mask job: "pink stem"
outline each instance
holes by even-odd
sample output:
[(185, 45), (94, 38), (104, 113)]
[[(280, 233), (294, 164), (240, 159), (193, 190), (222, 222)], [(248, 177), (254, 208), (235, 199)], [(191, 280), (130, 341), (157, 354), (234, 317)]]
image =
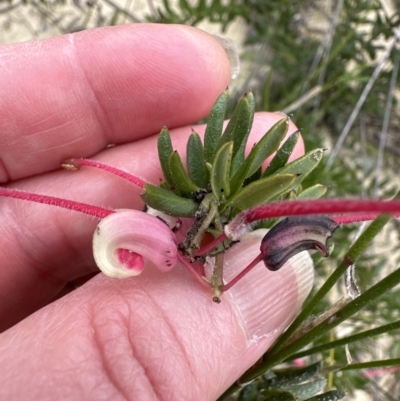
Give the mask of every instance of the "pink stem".
[(24, 200), (45, 204), (51, 205), (80, 212), (100, 218), (103, 218), (113, 213), (113, 210), (91, 205), (83, 203), (45, 195), (40, 195), (19, 190), (12, 189), (6, 188), (0, 188), (0, 196), (9, 197)]
[[(364, 216), (360, 215), (353, 216), (353, 219), (343, 219), (343, 222), (347, 223), (359, 221), (364, 218), (370, 219), (376, 217), (378, 213), (400, 214), (400, 201), (393, 200), (388, 201), (357, 199), (321, 199), (317, 200), (308, 200), (286, 201), (272, 203), (255, 207), (243, 212), (236, 216), (230, 224), (234, 221), (244, 224), (248, 224), (255, 221), (268, 218), (296, 215), (303, 215), (341, 213), (367, 213)], [(340, 220), (341, 216), (335, 216)]]
[(218, 245), (227, 239), (227, 235), (223, 234), (218, 237), (213, 239), (210, 243), (199, 249), (194, 252), (194, 256), (200, 256), (205, 254), (213, 249)]
[(221, 290), (223, 291), (227, 291), (250, 271), (260, 262), (263, 261), (263, 255), (260, 253), (247, 267), (234, 278), (228, 283), (222, 286)]
[[(378, 217), (380, 213), (360, 213), (362, 214), (342, 215), (331, 216), (331, 218), (341, 225), (346, 224), (369, 221), (374, 219)], [(400, 213), (393, 213), (393, 217), (400, 217)]]
[(142, 188), (147, 184), (145, 181), (131, 174), (121, 170), (109, 165), (92, 160), (83, 158), (79, 158), (75, 159), (71, 159), (66, 161), (61, 165), (66, 169), (78, 169), (82, 166), (88, 166), (100, 169), (111, 173), (129, 181), (134, 184)]
[(178, 253), (178, 259), (187, 269), (196, 279), (200, 284), (208, 289), (212, 288), (211, 287), (210, 284), (205, 281), (204, 279), (193, 267), (183, 256)]

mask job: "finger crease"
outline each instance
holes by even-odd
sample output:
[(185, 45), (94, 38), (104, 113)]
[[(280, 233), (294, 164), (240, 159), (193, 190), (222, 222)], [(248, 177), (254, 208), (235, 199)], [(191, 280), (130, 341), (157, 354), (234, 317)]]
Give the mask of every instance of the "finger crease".
[(88, 89), (90, 90), (91, 96), (88, 96), (88, 100), (96, 120), (100, 127), (103, 134), (103, 138), (106, 146), (108, 144), (107, 137), (107, 133), (111, 131), (112, 124), (97, 95), (89, 79), (85, 69), (81, 64), (76, 47), (74, 40), (70, 40), (70, 42), (73, 47), (74, 52), (76, 61), (76, 65), (79, 69)]

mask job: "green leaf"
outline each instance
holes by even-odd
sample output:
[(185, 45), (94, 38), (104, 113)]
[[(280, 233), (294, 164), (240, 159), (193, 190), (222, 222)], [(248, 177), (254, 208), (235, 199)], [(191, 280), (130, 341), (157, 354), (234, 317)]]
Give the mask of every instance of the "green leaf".
[(384, 368), (399, 365), (400, 363), (400, 358), (393, 358), (389, 359), (377, 360), (368, 362), (352, 363), (343, 367), (340, 368), (341, 371), (348, 370), (370, 369), (379, 368)]
[(300, 136), (300, 134), (298, 131), (289, 136), (282, 146), (277, 152), (264, 172), (263, 177), (271, 175), (275, 172), (281, 168), (285, 166), (297, 143)]
[(269, 130), (251, 151), (250, 155), (255, 152), (256, 156), (252, 163), (247, 176), (251, 175), (260, 167), (267, 157), (274, 153), (278, 149), (280, 144), (286, 135), (289, 125), (289, 121), (287, 118), (279, 121)]
[(250, 131), (253, 119), (254, 113), (254, 98), (251, 92), (250, 92), (243, 96), (237, 105), (229, 122), (218, 144), (218, 148), (224, 144), (230, 141), (234, 141), (233, 157), (236, 153), (241, 147), (242, 143), (247, 141), (247, 138)]
[(274, 377), (264, 381), (266, 388), (277, 388), (277, 387), (293, 385), (301, 383), (310, 379), (322, 370), (322, 364), (320, 361), (304, 367), (298, 368), (292, 368), (294, 367), (283, 369), (273, 370)]
[(237, 106), (233, 114), (225, 131), (232, 131), (232, 139), (234, 140), (235, 144), (233, 151), (232, 171), (231, 175), (235, 174), (244, 161), (245, 157), (244, 153), (246, 148), (247, 140), (249, 136), (251, 128), (253, 124), (255, 106), (253, 93), (249, 92), (243, 97), (244, 101), (240, 109), (239, 107), (240, 103)]
[(223, 212), (227, 206), (231, 206), (240, 210), (244, 210), (257, 205), (263, 204), (281, 195), (286, 192), (288, 188), (292, 187), (297, 177), (295, 174), (276, 174), (275, 175), (261, 179), (250, 184), (237, 193), (224, 204), (222, 212)]
[(258, 388), (258, 383), (255, 381), (249, 384), (241, 390), (239, 395), (237, 401), (255, 401), (257, 400)]
[(327, 189), (328, 188), (324, 185), (321, 184), (317, 184), (304, 190), (297, 196), (297, 199), (317, 199), (321, 197), (326, 193)]
[(190, 136), (187, 145), (187, 166), (189, 175), (191, 179), (195, 184), (201, 188), (207, 188), (209, 176), (209, 172), (204, 162), (204, 155), (202, 142), (198, 134), (193, 131)]
[(284, 387), (283, 389), (287, 390), (291, 392), (297, 396), (299, 400), (304, 400), (309, 398), (321, 391), (326, 387), (327, 381), (324, 377), (319, 379), (310, 381), (306, 383), (293, 385), (293, 386)]
[(287, 391), (273, 390), (266, 390), (264, 389), (260, 391), (261, 401), (297, 401), (298, 399), (295, 395)]
[[(322, 352), (333, 348), (340, 347), (344, 346), (344, 345), (370, 338), (374, 336), (390, 332), (394, 330), (400, 330), (400, 320), (370, 330), (366, 330), (356, 334), (341, 338), (341, 339), (322, 344), (299, 352), (291, 356), (291, 358), (295, 359), (314, 354), (318, 352)], [(351, 364), (346, 366), (352, 366)]]
[(277, 171), (276, 174), (294, 174), (299, 175), (293, 184), (292, 189), (296, 188), (318, 165), (322, 159), (323, 155), (323, 149), (314, 149), (303, 156), (288, 164), (282, 168)]
[(218, 144), (220, 140), (222, 132), (224, 119), (226, 111), (228, 98), (228, 92), (226, 91), (219, 96), (214, 105), (209, 116), (205, 133), (204, 138), (204, 159), (208, 162), (212, 162), (215, 153), (218, 148)]
[(230, 184), (229, 180), (230, 176), (230, 168), (232, 157), (233, 145), (232, 141), (225, 144), (220, 148), (216, 154), (212, 165), (211, 174), (210, 178), (212, 191), (217, 200), (221, 201), (227, 198), (230, 194)]
[(173, 151), (170, 135), (168, 129), (165, 127), (163, 127), (158, 137), (157, 148), (158, 146), (158, 153), (161, 166), (165, 179), (169, 186), (171, 187), (175, 186), (169, 169), (169, 158)]
[(306, 400), (307, 401), (338, 401), (344, 398), (346, 394), (342, 391), (336, 390), (332, 390), (321, 394), (320, 394)]
[(253, 148), (245, 161), (244, 160), (231, 181), (231, 191), (234, 193), (239, 190), (246, 178), (252, 176), (260, 167), (267, 157), (277, 150), (281, 142), (287, 133), (288, 127), (288, 119), (282, 119), (275, 124), (261, 139)]
[(169, 158), (169, 168), (173, 182), (174, 182), (174, 187), (178, 189), (182, 194), (189, 196), (194, 192), (200, 189), (198, 186), (191, 181), (186, 172), (180, 157), (177, 151), (174, 151)]
[(199, 205), (190, 199), (183, 198), (167, 190), (147, 183), (144, 187), (145, 192), (141, 194), (142, 200), (149, 206), (155, 209), (163, 212), (169, 215), (177, 217), (193, 217), (197, 210)]

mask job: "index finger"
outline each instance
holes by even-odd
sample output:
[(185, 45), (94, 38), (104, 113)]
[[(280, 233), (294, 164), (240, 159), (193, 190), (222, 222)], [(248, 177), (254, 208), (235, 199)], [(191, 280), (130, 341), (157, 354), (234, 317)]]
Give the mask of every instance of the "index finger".
[(0, 47), (0, 60), (3, 67), (0, 76), (0, 182), (5, 182), (59, 168), (61, 161), (67, 158), (93, 155), (111, 143), (129, 142), (158, 132), (162, 126), (175, 127), (191, 123), (206, 116), (219, 93), (223, 91), (229, 82), (229, 63), (223, 49), (213, 37), (199, 30), (184, 26), (140, 24), (96, 29), (45, 40)]

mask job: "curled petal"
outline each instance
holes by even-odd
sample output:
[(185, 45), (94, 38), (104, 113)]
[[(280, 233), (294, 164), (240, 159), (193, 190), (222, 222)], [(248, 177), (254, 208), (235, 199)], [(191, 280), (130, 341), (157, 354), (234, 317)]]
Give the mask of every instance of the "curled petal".
[(339, 226), (337, 222), (324, 215), (310, 215), (308, 216), (297, 216), (289, 217), (283, 220), (271, 229), (264, 237), (260, 248), (265, 265), (270, 270), (276, 271), (285, 264), (285, 262), (299, 252), (311, 249), (318, 249), (325, 257), (329, 256), (328, 249), (326, 243), (333, 233)]
[(144, 267), (144, 261), (150, 261), (160, 270), (166, 272), (173, 268), (177, 261), (177, 248), (175, 235), (167, 225), (157, 218), (136, 210), (119, 210), (100, 221), (95, 231), (93, 239), (93, 252), (96, 263), (102, 272), (109, 276), (117, 278), (125, 278), (140, 274)]

